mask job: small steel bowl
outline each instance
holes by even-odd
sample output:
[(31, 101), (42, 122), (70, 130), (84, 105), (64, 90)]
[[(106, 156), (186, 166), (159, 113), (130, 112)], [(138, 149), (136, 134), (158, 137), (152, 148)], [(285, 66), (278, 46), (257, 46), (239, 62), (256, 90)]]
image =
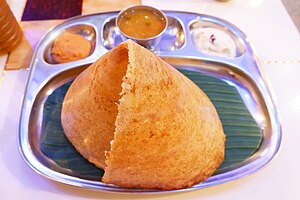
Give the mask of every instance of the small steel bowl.
[[(166, 16), (162, 11), (157, 9), (153, 7), (142, 5), (135, 5), (137, 6), (133, 6), (126, 8), (119, 13), (116, 19), (116, 26), (121, 35), (123, 40), (126, 41), (124, 40), (130, 39), (147, 48), (147, 49), (154, 50), (160, 41), (163, 34), (166, 30), (168, 26), (168, 20)], [(153, 12), (154, 14), (159, 16), (162, 20), (164, 23), (164, 27), (161, 32), (154, 36), (146, 38), (139, 38), (135, 37), (125, 34), (119, 26), (119, 21), (125, 12), (130, 12), (134, 13), (135, 10), (145, 10)]]

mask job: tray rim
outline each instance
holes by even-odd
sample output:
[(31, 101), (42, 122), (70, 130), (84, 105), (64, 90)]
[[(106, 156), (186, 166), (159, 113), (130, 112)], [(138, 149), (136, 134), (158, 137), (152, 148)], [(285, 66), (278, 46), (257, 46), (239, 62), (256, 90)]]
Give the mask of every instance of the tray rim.
[[(275, 116), (278, 128), (278, 139), (276, 147), (274, 151), (271, 159), (258, 168), (254, 169), (246, 169), (247, 173), (239, 175), (240, 176), (230, 180), (219, 180), (216, 176), (217, 181), (206, 185), (201, 183), (196, 185), (197, 186), (199, 185), (199, 187), (193, 187), (183, 189), (163, 191), (159, 190), (132, 189), (128, 189), (119, 187), (116, 187), (120, 190), (111, 190), (106, 188), (99, 189), (98, 185), (93, 183), (88, 187), (82, 184), (80, 180), (75, 184), (73, 180), (79, 179), (77, 178), (71, 178), (64, 174), (61, 176), (65, 179), (63, 181), (54, 174), (58, 172), (51, 172), (45, 173), (45, 171), (41, 170), (42, 164), (35, 161), (30, 160), (28, 156), (30, 155), (30, 149), (24, 149), (24, 145), (21, 137), (22, 135), (22, 125), (24, 114), (24, 109), (26, 109), (26, 101), (28, 93), (28, 87), (33, 76), (36, 66), (40, 63), (36, 62), (38, 52), (40, 48), (40, 44), (42, 44), (47, 35), (51, 33), (57, 26), (52, 28), (48, 32), (40, 42), (33, 56), (30, 66), (31, 66), (31, 70), (29, 78), (26, 87), (25, 95), (23, 97), (22, 112), (20, 118), (19, 135), (18, 140), (20, 153), (23, 159), (33, 170), (42, 175), (50, 179), (70, 185), (91, 189), (96, 190), (109, 192), (128, 193), (168, 193), (177, 192), (188, 191), (211, 186), (220, 184), (226, 182), (241, 178), (248, 175), (253, 174), (257, 171), (264, 167), (277, 155), (280, 148), (282, 133), (281, 125), (277, 110), (273, 100), (272, 95), (269, 89), (268, 83), (260, 70), (259, 65), (255, 51), (252, 45), (247, 40), (247, 50), (250, 56), (252, 56), (254, 63), (251, 65), (256, 71), (252, 77), (259, 76), (265, 85), (261, 89), (266, 90), (270, 98), (268, 103), (271, 103), (273, 111), (276, 115)], [(224, 23), (228, 23), (226, 21), (212, 16), (195, 13), (188, 12), (174, 11), (165, 11), (168, 17), (168, 12), (171, 12), (173, 16), (179, 13), (204, 16), (216, 20), (220, 20)], [(67, 20), (58, 26), (60, 26), (73, 20), (80, 19), (87, 17), (91, 17), (99, 15), (112, 14), (118, 13), (115, 11), (113, 12), (100, 13), (94, 14), (74, 17)], [(52, 72), (52, 78), (54, 74), (58, 74), (69, 69), (80, 66), (73, 63), (72, 68), (64, 67), (63, 65), (62, 69), (50, 70), (50, 75)], [(181, 56), (177, 54), (171, 55), (165, 52), (161, 52), (158, 54), (160, 57), (164, 57), (177, 58)], [(226, 60), (218, 59), (214, 60), (214, 55), (206, 61), (218, 62), (227, 64), (229, 60), (225, 59)], [(248, 69), (240, 68), (238, 63), (240, 58), (237, 58), (238, 62), (229, 63), (233, 65), (239, 69), (248, 72), (248, 74), (253, 71)], [(45, 79), (42, 85), (44, 85), (50, 80), (51, 76)], [(191, 55), (190, 58), (201, 59), (200, 56)], [(244, 35), (244, 39), (248, 38), (238, 29), (237, 29), (240, 33)], [(29, 144), (25, 142), (25, 147), (26, 145), (30, 146)], [(30, 107), (32, 108), (33, 103), (32, 101)], [(239, 168), (232, 171), (235, 171), (242, 168)], [(185, 26), (189, 26), (189, 24), (185, 24)], [(40, 91), (41, 88), (36, 90)], [(184, 34), (187, 34), (186, 30)], [(179, 53), (183, 53), (180, 50)]]

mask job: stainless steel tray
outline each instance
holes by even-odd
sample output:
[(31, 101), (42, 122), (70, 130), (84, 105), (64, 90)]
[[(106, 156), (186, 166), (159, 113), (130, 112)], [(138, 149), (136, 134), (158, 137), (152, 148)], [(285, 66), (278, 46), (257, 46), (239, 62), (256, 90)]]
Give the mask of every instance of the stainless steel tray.
[[(180, 190), (164, 191), (136, 189), (127, 189), (97, 181), (93, 181), (71, 176), (60, 169), (42, 153), (39, 145), (42, 123), (42, 114), (43, 104), (52, 91), (75, 77), (91, 63), (99, 57), (122, 41), (114, 22), (117, 12), (104, 13), (77, 17), (68, 20), (50, 30), (43, 39), (36, 50), (31, 63), (31, 71), (24, 98), (20, 121), (19, 136), (20, 151), (23, 158), (28, 165), (38, 173), (50, 179), (71, 185), (86, 188), (112, 192), (147, 193), (161, 193), (193, 190), (215, 185), (234, 180), (253, 173), (260, 169), (273, 159), (279, 149), (281, 140), (281, 129), (277, 112), (267, 85), (252, 47), (247, 37), (235, 26), (221, 19), (210, 16), (192, 13), (165, 11), (169, 21), (169, 25), (159, 45), (154, 51), (158, 55), (175, 67), (200, 71), (219, 78), (234, 86), (239, 92), (253, 117), (263, 132), (263, 141), (258, 151), (252, 156), (241, 163), (236, 164), (217, 174), (205, 181), (190, 188)], [(235, 41), (237, 48), (237, 56), (233, 58), (227, 58), (207, 55), (197, 51), (193, 44), (191, 32), (196, 27), (216, 27), (228, 33)], [(79, 33), (92, 42), (92, 51), (89, 57), (81, 60), (62, 64), (56, 64), (51, 57), (51, 46), (55, 38), (64, 31)]]

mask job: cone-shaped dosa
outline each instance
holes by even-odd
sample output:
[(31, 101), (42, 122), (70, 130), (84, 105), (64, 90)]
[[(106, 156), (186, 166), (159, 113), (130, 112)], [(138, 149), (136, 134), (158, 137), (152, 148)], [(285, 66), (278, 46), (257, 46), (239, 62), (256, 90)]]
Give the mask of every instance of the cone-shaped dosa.
[(224, 159), (225, 137), (219, 117), (214, 107), (206, 95), (189, 79), (148, 50), (131, 41), (126, 41), (104, 55), (79, 75), (72, 84), (65, 97), (62, 110), (62, 124), (66, 135), (73, 145), (87, 160), (106, 170), (101, 181), (129, 188), (163, 189), (168, 190), (189, 187), (206, 179), (212, 175)]

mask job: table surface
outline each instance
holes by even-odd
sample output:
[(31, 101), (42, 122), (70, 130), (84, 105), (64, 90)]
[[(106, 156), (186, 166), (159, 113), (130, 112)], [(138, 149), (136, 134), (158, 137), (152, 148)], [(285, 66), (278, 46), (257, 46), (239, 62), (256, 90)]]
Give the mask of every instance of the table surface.
[[(0, 161), (1, 187), (0, 199), (111, 199), (208, 199), (212, 200), (217, 199), (273, 199), (291, 199), (300, 200), (300, 175), (298, 171), (300, 164), (300, 159), (298, 155), (300, 151), (300, 135), (298, 131), (300, 127), (299, 119), (300, 113), (300, 80), (298, 76), (300, 72), (300, 35), (283, 6), (280, 0), (232, 0), (223, 4), (212, 0), (189, 0), (178, 2), (167, 0), (156, 1), (152, 0), (145, 0), (141, 3), (151, 5), (166, 10), (174, 10), (189, 11), (213, 15), (229, 21), (246, 33), (256, 49), (261, 63), (261, 68), (269, 82), (281, 118), (283, 137), (281, 149), (276, 158), (260, 171), (252, 175), (231, 182), (208, 188), (190, 192), (160, 195), (114, 194), (86, 190), (65, 185), (51, 181), (35, 173), (23, 161), (19, 153), (17, 142), (19, 119), (23, 94), (29, 70), (25, 69), (9, 71), (4, 69), (7, 56), (0, 56)], [(20, 1), (8, 0), (16, 16), (20, 19), (24, 4), (25, 0)]]

